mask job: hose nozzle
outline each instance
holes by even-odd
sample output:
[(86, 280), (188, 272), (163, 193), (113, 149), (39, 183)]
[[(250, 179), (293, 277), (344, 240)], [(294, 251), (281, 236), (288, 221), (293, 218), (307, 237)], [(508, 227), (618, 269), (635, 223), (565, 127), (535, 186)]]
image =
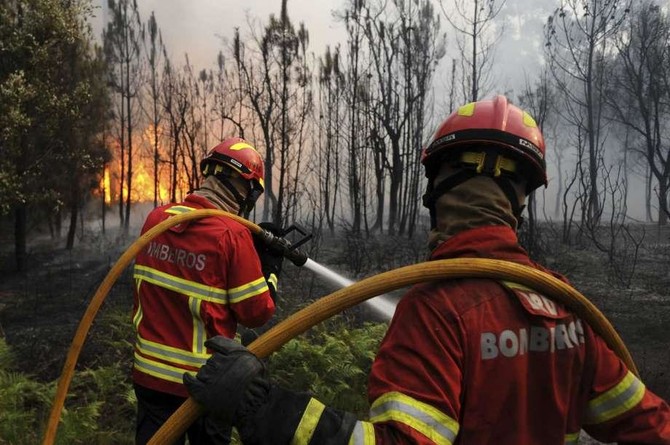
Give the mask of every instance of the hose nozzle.
[[(284, 230), (282, 236), (276, 235), (265, 229), (261, 229), (260, 233), (257, 234), (266, 245), (277, 252), (282, 254), (285, 258), (289, 260), (295, 265), (299, 267), (303, 266), (306, 262), (309, 256), (298, 248), (307, 241), (312, 238), (312, 234), (308, 234), (302, 229), (294, 224), (288, 228)], [(303, 237), (295, 243), (292, 243), (284, 237), (289, 233), (297, 230)]]

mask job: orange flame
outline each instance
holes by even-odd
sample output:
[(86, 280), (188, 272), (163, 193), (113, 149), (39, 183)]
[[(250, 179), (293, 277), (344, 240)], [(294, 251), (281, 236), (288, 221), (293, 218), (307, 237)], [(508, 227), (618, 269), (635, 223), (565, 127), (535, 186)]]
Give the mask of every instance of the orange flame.
[[(151, 171), (153, 167), (147, 167), (144, 163), (136, 164), (133, 174), (132, 189), (131, 202), (153, 202), (154, 196), (154, 178)], [(157, 198), (158, 203), (166, 203), (169, 197), (169, 190), (162, 185), (166, 183), (165, 182), (159, 173), (158, 181)], [(124, 185), (123, 190), (124, 196), (127, 196), (127, 185)]]
[(101, 179), (100, 186), (101, 192), (104, 196), (104, 202), (107, 204), (111, 204), (111, 179), (110, 175), (109, 166), (105, 165), (103, 176)]
[[(153, 148), (149, 148), (150, 156), (133, 156), (132, 186), (131, 201), (136, 203), (153, 202), (154, 198), (154, 171)], [(106, 167), (99, 186), (99, 195), (104, 194), (105, 203), (110, 204), (128, 196), (127, 178), (124, 178), (124, 183), (120, 185), (120, 163), (118, 159), (120, 152), (120, 141), (116, 138), (109, 137), (107, 143), (116, 160)], [(170, 168), (159, 165), (156, 198), (159, 205), (169, 202), (171, 198), (171, 179)], [(154, 133), (153, 126), (149, 125), (141, 132), (135, 133), (133, 146), (137, 149), (134, 153), (141, 153), (143, 148), (153, 147)], [(178, 201), (183, 198), (189, 187), (187, 176), (181, 167), (177, 174), (177, 180), (175, 197)], [(165, 132), (164, 128), (158, 127), (159, 151), (159, 158), (164, 159), (170, 158), (166, 152), (168, 148), (164, 147), (160, 143), (163, 139)]]

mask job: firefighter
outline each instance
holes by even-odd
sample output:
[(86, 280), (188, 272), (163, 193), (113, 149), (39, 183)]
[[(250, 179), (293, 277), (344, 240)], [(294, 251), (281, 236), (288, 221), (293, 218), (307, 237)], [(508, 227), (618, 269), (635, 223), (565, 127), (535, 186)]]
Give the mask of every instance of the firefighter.
[[(435, 444), (558, 445), (578, 443), (581, 429), (603, 442), (670, 445), (670, 407), (633, 375), (593, 330), (569, 310), (536, 291), (514, 283), (489, 279), (470, 278), (427, 282), (413, 286), (401, 299), (374, 361), (369, 378), (368, 395), (371, 406), (368, 420), (357, 420), (354, 415), (328, 407), (309, 395), (291, 392), (270, 383), (261, 362), (238, 343), (218, 336), (209, 342), (216, 352), (196, 376), (184, 375), (184, 381), (191, 395), (223, 423), (236, 425), (244, 444)], [(429, 184), (423, 200), (431, 215), (430, 243), (432, 260), (465, 257), (507, 260), (546, 271), (531, 260), (518, 242), (516, 233), (527, 194), (547, 183), (544, 138), (532, 117), (500, 96), (458, 107), (442, 124), (421, 154)]]
[[(145, 444), (189, 395), (182, 383), (182, 373), (197, 371), (211, 354), (204, 341), (215, 336), (234, 338), (238, 323), (251, 328), (264, 325), (275, 312), (276, 278), (281, 269), (282, 259), (267, 249), (261, 249), (260, 259), (249, 229), (230, 218), (216, 216), (185, 222), (173, 227), (154, 238), (144, 250), (137, 255), (134, 270), (135, 281), (133, 319), (136, 335), (132, 376), (138, 403), (136, 431), (136, 444)], [(229, 138), (212, 149), (199, 165), (204, 179), (200, 188), (187, 195), (183, 202), (159, 207), (150, 212), (142, 229), (142, 234), (171, 216), (197, 209), (220, 209), (247, 218), (264, 189), (264, 166), (261, 156), (249, 142), (239, 138)], [(203, 416), (187, 432), (190, 444), (227, 444), (230, 440), (230, 428)], [(264, 228), (272, 230), (274, 226), (266, 224)]]

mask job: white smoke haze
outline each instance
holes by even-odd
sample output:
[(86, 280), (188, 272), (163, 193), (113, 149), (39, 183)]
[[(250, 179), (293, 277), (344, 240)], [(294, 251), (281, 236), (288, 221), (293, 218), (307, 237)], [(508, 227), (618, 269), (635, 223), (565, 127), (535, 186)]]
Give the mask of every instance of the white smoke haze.
[[(146, 21), (154, 12), (170, 57), (177, 64), (184, 63), (187, 55), (195, 69), (216, 69), (217, 55), (220, 51), (227, 52), (235, 29), (239, 29), (242, 39), (253, 39), (271, 14), (279, 15), (282, 1), (252, 0), (244, 1), (197, 0), (190, 2), (151, 0), (139, 0), (138, 4), (142, 20)], [(544, 48), (544, 27), (547, 19), (562, 2), (559, 0), (507, 0), (487, 36), (495, 40), (490, 79), (483, 89), (484, 95), (505, 94), (515, 102), (527, 83), (533, 85), (545, 63)], [(316, 58), (323, 54), (327, 46), (333, 48), (339, 43), (345, 42), (347, 35), (342, 22), (338, 18), (350, 0), (287, 0), (288, 14), (295, 27), (303, 21), (309, 33), (309, 51)], [(560, 215), (555, 215), (558, 186), (556, 151), (570, 142), (571, 135), (559, 129), (555, 132), (546, 132), (549, 187), (537, 193), (539, 218), (546, 216), (552, 219), (560, 219)], [(450, 113), (445, 92), (449, 87), (451, 61), (458, 57), (458, 37), (442, 14), (442, 30), (447, 32), (447, 54), (441, 61), (434, 79), (435, 101), (431, 120), (435, 126)], [(635, 220), (645, 221), (645, 186), (642, 169), (629, 167), (628, 184), (628, 215)], [(605, 141), (610, 162), (618, 162), (617, 157), (621, 157), (621, 144), (616, 135), (609, 135)], [(100, 0), (98, 18), (93, 24), (95, 34), (99, 36), (105, 14), (107, 0)], [(455, 21), (453, 0), (434, 1), (436, 9), (445, 11)], [(567, 150), (563, 160), (563, 170), (569, 172), (575, 161), (573, 150)], [(656, 217), (658, 213), (657, 203), (651, 213)], [(670, 0), (663, 0), (660, 4), (670, 5)]]

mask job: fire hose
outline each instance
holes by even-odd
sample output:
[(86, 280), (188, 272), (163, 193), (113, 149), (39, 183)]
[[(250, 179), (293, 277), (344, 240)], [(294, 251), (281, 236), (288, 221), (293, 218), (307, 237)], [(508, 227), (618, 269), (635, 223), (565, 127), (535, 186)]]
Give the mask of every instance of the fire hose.
[[(473, 258), (458, 258), (424, 262), (391, 270), (362, 280), (320, 299), (276, 325), (249, 345), (248, 349), (260, 358), (268, 356), (293, 338), (317, 324), (344, 310), (375, 296), (424, 281), (463, 278), (482, 278), (511, 281), (531, 288), (567, 306), (592, 327), (633, 373), (639, 376), (637, 368), (623, 341), (606, 317), (584, 296), (568, 284), (548, 274), (533, 268), (508, 261)], [(211, 216), (227, 216), (248, 227), (251, 232), (284, 249), (288, 259), (298, 265), (304, 264), (305, 256), (296, 249), (292, 250), (285, 240), (280, 242), (257, 225), (243, 218), (221, 210), (203, 209), (172, 216), (149, 230), (134, 242), (117, 261), (98, 288), (81, 320), (68, 353), (58, 385), (42, 445), (50, 445), (54, 443), (60, 416), (78, 357), (93, 320), (112, 286), (125, 268), (143, 247), (159, 234), (173, 226), (186, 221)], [(154, 435), (149, 444), (172, 444), (205, 411), (190, 397)]]

